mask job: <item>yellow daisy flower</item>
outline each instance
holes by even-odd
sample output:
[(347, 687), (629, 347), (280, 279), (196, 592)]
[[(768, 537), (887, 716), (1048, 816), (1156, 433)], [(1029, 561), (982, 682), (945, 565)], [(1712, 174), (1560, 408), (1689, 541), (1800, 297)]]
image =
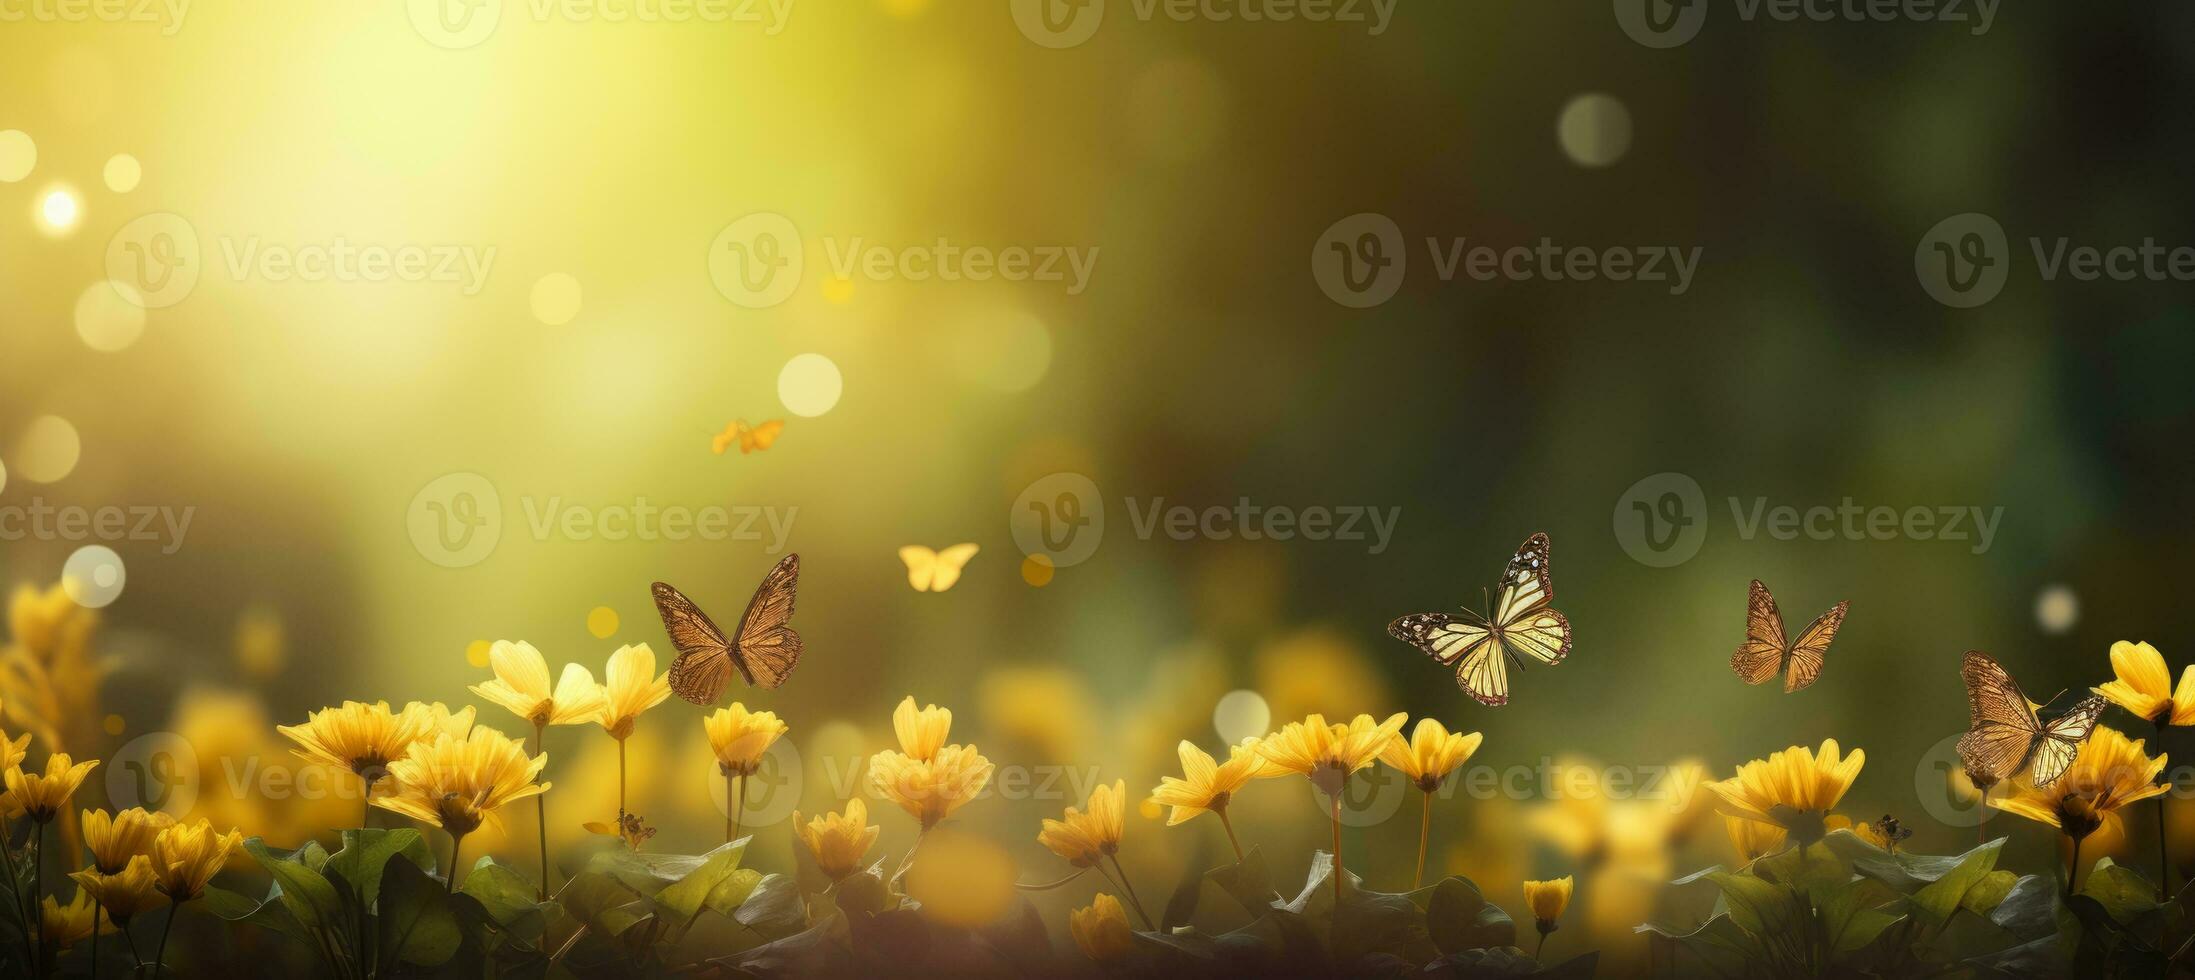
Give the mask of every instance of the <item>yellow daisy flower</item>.
[(2060, 829), (2068, 837), (2079, 841), (2106, 824), (2120, 820), (2119, 811), (2133, 803), (2163, 795), (2171, 787), (2155, 780), (2168, 764), (2167, 755), (2147, 756), (2142, 740), (2130, 740), (2115, 729), (2099, 725), (2080, 749), (2069, 769), (2047, 788), (2036, 788), (2024, 778), (2014, 781), (2015, 790), (2007, 797), (1988, 800), (1992, 807)]
[(1739, 766), (1733, 778), (1706, 784), (1720, 799), (1724, 813), (1774, 823), (1772, 812), (1779, 807), (1823, 817), (1836, 806), (1854, 782), (1865, 764), (1865, 751), (1856, 749), (1843, 756), (1835, 739), (1824, 740), (1818, 751), (1795, 745), (1764, 759), (1757, 759)]
[(92, 868), (73, 872), (69, 876), (78, 883), (80, 891), (87, 894), (103, 908), (114, 924), (124, 928), (135, 916), (165, 904), (167, 900), (157, 889), (158, 882), (149, 854), (140, 854), (131, 858), (123, 870), (113, 874), (103, 874)]
[[(1547, 936), (1559, 928), (1558, 923), (1572, 897), (1574, 889), (1574, 876), (1545, 881), (1528, 880), (1523, 883), (1525, 901), (1533, 916), (1539, 936), (1539, 949), (1543, 949)], [(1535, 958), (1539, 955), (1536, 948)]]
[(1100, 964), (1110, 964), (1124, 959), (1129, 953), (1133, 944), (1132, 931), (1123, 907), (1119, 901), (1108, 893), (1098, 893), (1090, 906), (1070, 911), (1070, 931), (1077, 945), (1088, 958)]
[(1071, 806), (1066, 808), (1064, 820), (1044, 819), (1037, 840), (1058, 855), (1080, 869), (1097, 865), (1102, 858), (1116, 854), (1124, 829), (1125, 781), (1117, 780), (1113, 785), (1096, 787), (1082, 812)]
[(81, 813), (81, 830), (84, 842), (93, 855), (93, 866), (100, 875), (114, 875), (125, 869), (133, 857), (151, 854), (154, 841), (160, 831), (175, 823), (175, 818), (164, 812), (150, 812), (134, 806), (111, 816), (104, 810), (86, 810)]
[[(1232, 843), (1236, 840), (1226, 811), (1236, 793), (1252, 779), (1288, 775), (1270, 767), (1257, 747), (1260, 740), (1253, 736), (1230, 748), (1230, 759), (1224, 764), (1216, 764), (1214, 758), (1186, 739), (1178, 743), (1177, 750), (1183, 773), (1182, 777), (1162, 777), (1160, 784), (1152, 790), (1148, 800), (1153, 806), (1170, 808), (1166, 825), (1174, 826), (1185, 822), (1204, 812), (1211, 812), (1220, 818)], [(1241, 854), (1239, 843), (1234, 843), (1239, 861)]]
[(362, 777), (370, 798), (372, 786), (386, 774), (390, 763), (402, 757), (432, 721), (426, 711), (410, 704), (402, 713), (392, 711), (385, 700), (368, 704), (349, 700), (338, 706), (311, 712), (303, 725), (277, 726), (277, 731), (298, 745), (293, 754), (308, 762), (342, 768)]
[(1397, 738), (1389, 740), (1380, 754), (1380, 760), (1401, 772), (1426, 794), (1435, 792), (1444, 778), (1469, 760), (1483, 742), (1482, 733), (1452, 734), (1437, 719), (1423, 718), (1417, 723), (1408, 741)]
[(1741, 864), (1748, 864), (1779, 849), (1786, 840), (1787, 831), (1779, 826), (1744, 817), (1723, 815), (1723, 819), (1731, 845)]
[(860, 871), (862, 862), (880, 834), (880, 827), (867, 824), (866, 805), (858, 796), (848, 800), (843, 814), (827, 813), (805, 823), (797, 809), (793, 818), (796, 837), (806, 846), (821, 871), (834, 882)]
[(475, 695), (505, 708), (537, 728), (584, 724), (596, 720), (605, 706), (605, 694), (586, 665), (567, 663), (552, 689), (546, 659), (528, 642), (495, 641), (488, 654), (494, 678), (469, 688)]
[(740, 703), (735, 702), (727, 708), (719, 709), (704, 719), (705, 732), (722, 772), (727, 775), (750, 776), (759, 769), (763, 757), (773, 744), (788, 731), (788, 726), (771, 711), (751, 712)]
[(48, 823), (65, 808), (85, 778), (100, 762), (96, 759), (74, 764), (69, 754), (56, 752), (48, 756), (43, 773), (26, 772), (19, 768), (8, 768), (4, 774), (7, 794), (9, 817), (23, 812), (38, 824)]
[(179, 904), (195, 899), (201, 895), (214, 875), (219, 872), (233, 852), (241, 848), (244, 836), (240, 831), (232, 830), (224, 834), (215, 834), (210, 823), (203, 818), (191, 824), (178, 823), (160, 831), (155, 840), (151, 866), (157, 880), (157, 889), (170, 900)]
[(933, 704), (917, 709), (914, 699), (910, 694), (896, 707), (893, 716), (894, 729), (903, 753), (908, 757), (918, 761), (926, 761), (934, 757), (945, 745), (950, 732), (952, 717), (951, 711)]
[(598, 688), (604, 705), (599, 709), (597, 720), (615, 738), (622, 740), (629, 736), (638, 717), (670, 696), (668, 675), (655, 673), (656, 658), (648, 644), (623, 646), (611, 655), (605, 669), (605, 683)]
[(395, 793), (372, 800), (374, 805), (441, 828), (458, 838), (472, 831), (509, 803), (544, 792), (551, 784), (534, 781), (547, 762), (546, 753), (529, 757), (522, 744), (493, 729), (479, 725), (463, 740), (443, 733), (431, 742), (416, 743), (405, 756), (388, 767), (396, 784)]
[(2156, 724), (2181, 726), (2195, 724), (2195, 664), (2184, 668), (2176, 688), (2172, 686), (2169, 670), (2161, 654), (2149, 643), (2120, 641), (2113, 644), (2110, 656), (2116, 679), (2091, 690), (2137, 716)]
[(949, 745), (938, 750), (932, 759), (920, 760), (901, 753), (887, 750), (871, 757), (869, 769), (872, 786), (918, 820), (925, 832), (983, 791), (993, 774), (994, 766), (973, 745)]
[(91, 936), (96, 924), (103, 929), (111, 928), (112, 924), (98, 909), (89, 893), (80, 888), (66, 906), (57, 902), (55, 896), (45, 896), (41, 902), (40, 932), (42, 947), (48, 957)]
[(1329, 797), (1338, 793), (1343, 778), (1376, 762), (1397, 734), (1408, 717), (1399, 711), (1383, 721), (1376, 721), (1368, 714), (1359, 714), (1347, 724), (1328, 724), (1322, 715), (1312, 713), (1303, 722), (1293, 722), (1259, 742), (1257, 749), (1270, 764), (1282, 772), (1308, 776)]

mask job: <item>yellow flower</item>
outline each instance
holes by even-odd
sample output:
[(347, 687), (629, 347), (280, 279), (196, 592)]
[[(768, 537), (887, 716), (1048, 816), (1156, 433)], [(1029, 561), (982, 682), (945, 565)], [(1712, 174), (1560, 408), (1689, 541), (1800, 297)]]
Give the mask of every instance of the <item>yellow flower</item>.
[(861, 863), (879, 835), (881, 827), (866, 824), (867, 816), (865, 803), (857, 796), (848, 801), (844, 814), (827, 813), (805, 823), (797, 809), (793, 817), (796, 836), (806, 846), (821, 871), (834, 882), (861, 870)]
[(1723, 819), (1731, 844), (1741, 863), (1749, 863), (1778, 849), (1786, 839), (1787, 831), (1779, 826), (1743, 817), (1724, 815)]
[(66, 806), (90, 771), (100, 764), (98, 759), (73, 764), (70, 755), (56, 752), (48, 756), (43, 773), (27, 773), (17, 767), (5, 770), (9, 816), (22, 811), (41, 824), (51, 821)]
[(1098, 893), (1090, 906), (1071, 911), (1069, 923), (1072, 936), (1083, 953), (1096, 963), (1107, 964), (1126, 958), (1133, 943), (1132, 931), (1122, 905), (1109, 893)]
[(615, 738), (622, 740), (629, 736), (639, 715), (667, 699), (671, 693), (667, 674), (655, 674), (655, 656), (647, 644), (623, 646), (611, 655), (605, 669), (605, 683), (598, 688), (603, 701), (597, 720)]
[(477, 709), (468, 705), (460, 711), (452, 712), (442, 702), (424, 703), (415, 701), (407, 703), (402, 714), (418, 731), (412, 742), (431, 739), (443, 733), (461, 739), (466, 737), (475, 723)]
[(704, 719), (706, 735), (722, 772), (728, 775), (751, 776), (760, 766), (763, 756), (774, 743), (788, 731), (788, 726), (771, 711), (750, 712), (742, 704), (735, 702), (729, 707), (718, 710)]
[(1772, 823), (1776, 821), (1771, 811), (1781, 807), (1822, 816), (1835, 807), (1859, 775), (1865, 763), (1865, 751), (1857, 749), (1842, 757), (1836, 739), (1827, 739), (1817, 751), (1796, 745), (1763, 759), (1757, 759), (1739, 766), (1733, 778), (1706, 784), (1721, 800), (1724, 813)]
[(1149, 799), (1157, 805), (1171, 807), (1167, 825), (1178, 825), (1203, 812), (1223, 813), (1235, 794), (1252, 779), (1287, 774), (1271, 769), (1257, 748), (1260, 740), (1252, 737), (1231, 748), (1229, 762), (1216, 766), (1214, 758), (1185, 739), (1176, 748), (1183, 767), (1183, 777), (1163, 777)]
[(178, 904), (200, 897), (213, 876), (221, 870), (231, 853), (241, 847), (244, 837), (240, 831), (232, 830), (224, 834), (216, 834), (208, 820), (202, 818), (192, 824), (176, 824), (160, 831), (155, 841), (152, 862), (158, 890)]
[(1344, 777), (1372, 764), (1396, 737), (1407, 716), (1399, 711), (1383, 721), (1375, 721), (1370, 715), (1360, 714), (1347, 724), (1328, 724), (1321, 714), (1310, 714), (1304, 721), (1291, 723), (1259, 742), (1258, 750), (1272, 766), (1283, 772), (1304, 775), (1329, 796), (1337, 795)]
[(2184, 725), (2195, 724), (2195, 664), (2184, 668), (2176, 690), (2172, 685), (2169, 671), (2161, 654), (2149, 643), (2120, 641), (2113, 644), (2110, 656), (2116, 679), (2091, 690), (2132, 713), (2155, 724)]
[(40, 931), (43, 948), (50, 951), (61, 950), (91, 936), (97, 921), (103, 931), (111, 930), (112, 922), (101, 914), (88, 893), (80, 888), (66, 906), (60, 905), (52, 895), (42, 898)]
[(1887, 850), (1890, 846), (1890, 840), (1880, 827), (1872, 823), (1852, 821), (1849, 817), (1838, 814), (1831, 814), (1824, 820), (1824, 830), (1847, 829), (1862, 840), (1878, 848)]
[(150, 812), (134, 806), (111, 816), (104, 810), (86, 810), (82, 812), (81, 829), (85, 844), (93, 856), (93, 866), (100, 875), (113, 875), (122, 871), (135, 856), (149, 855), (158, 832), (175, 823), (174, 818), (165, 812)]
[(91, 744), (102, 735), (98, 728), (105, 713), (97, 709), (99, 689), (109, 668), (91, 650), (100, 620), (97, 612), (78, 605), (59, 582), (45, 590), (22, 586), (13, 593), (8, 612), (11, 640), (0, 652), (0, 695), (5, 695), (7, 716), (20, 723), (52, 751)]
[(347, 769), (370, 783), (380, 780), (392, 762), (403, 756), (410, 746), (421, 738), (433, 721), (426, 709), (413, 702), (402, 713), (392, 712), (386, 700), (366, 704), (348, 700), (339, 707), (329, 707), (310, 713), (304, 725), (277, 726), (277, 731), (297, 744), (294, 754), (307, 762)]
[(1572, 896), (1574, 888), (1574, 876), (1547, 881), (1527, 880), (1523, 885), (1526, 902), (1542, 935), (1554, 931)]
[(903, 753), (908, 757), (918, 761), (929, 761), (944, 747), (950, 731), (952, 716), (951, 711), (933, 704), (917, 709), (911, 694), (896, 707), (893, 716), (894, 729)]
[(506, 804), (544, 792), (551, 784), (534, 781), (548, 760), (545, 754), (528, 757), (522, 744), (493, 729), (479, 725), (464, 740), (443, 733), (431, 742), (416, 743), (405, 756), (389, 766), (397, 787), (394, 794), (373, 800), (373, 804), (435, 826), (460, 837), (472, 831)]
[(104, 875), (93, 868), (72, 872), (70, 877), (78, 883), (81, 892), (87, 893), (100, 905), (115, 924), (125, 926), (137, 915), (165, 904), (166, 898), (156, 889), (157, 879), (153, 871), (152, 858), (145, 853), (131, 857), (122, 872)]
[(26, 757), (28, 745), (32, 738), (31, 734), (26, 733), (12, 740), (8, 739), (4, 731), (0, 731), (0, 772), (17, 768)]
[(2119, 811), (2128, 805), (2165, 794), (2170, 785), (2155, 782), (2169, 761), (2164, 753), (2152, 758), (2145, 754), (2143, 740), (2130, 740), (2115, 729), (2099, 725), (2080, 749), (2069, 769), (2047, 788), (2037, 788), (2024, 778), (2015, 781), (2012, 795), (1988, 801), (1991, 806), (2059, 829), (2067, 836), (2077, 841), (2120, 819)]
[(584, 724), (595, 720), (605, 706), (605, 695), (586, 666), (568, 662), (552, 691), (547, 664), (538, 650), (527, 642), (496, 641), (488, 653), (495, 678), (470, 688), (475, 694), (488, 701), (505, 708), (536, 727)]
[(1080, 812), (1072, 806), (1066, 808), (1064, 820), (1044, 819), (1038, 838), (1039, 842), (1079, 869), (1097, 864), (1101, 858), (1115, 854), (1124, 831), (1125, 780), (1117, 780), (1112, 786), (1101, 785), (1093, 791), (1086, 805), (1088, 812)]
[(924, 830), (928, 830), (981, 792), (987, 785), (995, 767), (972, 746), (950, 745), (938, 750), (935, 757), (925, 761), (889, 750), (875, 754), (870, 761), (870, 780), (876, 789), (919, 820)]
[(1390, 740), (1380, 755), (1381, 761), (1401, 772), (1426, 793), (1435, 792), (1444, 778), (1467, 761), (1484, 741), (1481, 733), (1450, 734), (1437, 719), (1424, 718), (1419, 721), (1407, 742), (1399, 738)]

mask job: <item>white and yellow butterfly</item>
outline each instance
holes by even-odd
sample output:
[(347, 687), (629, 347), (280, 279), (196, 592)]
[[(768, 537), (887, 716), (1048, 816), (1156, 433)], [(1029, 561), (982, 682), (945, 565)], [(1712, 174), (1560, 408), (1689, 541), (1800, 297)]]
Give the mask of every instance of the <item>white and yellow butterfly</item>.
[(899, 555), (907, 567), (910, 585), (917, 591), (942, 592), (949, 590), (959, 580), (963, 566), (979, 551), (979, 545), (972, 543), (964, 543), (937, 551), (921, 545), (909, 545), (899, 549)]
[(1462, 618), (1441, 613), (1408, 615), (1391, 622), (1389, 634), (1413, 645), (1445, 665), (1456, 666), (1459, 687), (1487, 706), (1501, 706), (1509, 702), (1508, 661), (1515, 660), (1522, 666), (1521, 654), (1548, 665), (1559, 664), (1572, 650), (1572, 630), (1565, 616), (1548, 606), (1553, 596), (1550, 560), (1550, 539), (1542, 532), (1529, 537), (1507, 564), (1489, 617), (1465, 609)]
[(2046, 724), (2011, 675), (1991, 657), (1979, 651), (1968, 651), (1962, 658), (1962, 672), (1970, 702), (1970, 730), (1957, 741), (1956, 748), (1967, 773), (2002, 781), (2025, 773), (2036, 788), (2047, 788), (2067, 771), (2108, 703), (2102, 696), (2092, 696), (2077, 703), (2063, 715)]

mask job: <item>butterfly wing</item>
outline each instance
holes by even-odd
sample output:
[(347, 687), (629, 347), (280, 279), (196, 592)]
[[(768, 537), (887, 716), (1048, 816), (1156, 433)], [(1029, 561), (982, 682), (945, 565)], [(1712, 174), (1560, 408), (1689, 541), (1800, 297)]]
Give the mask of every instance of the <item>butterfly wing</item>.
[(908, 545), (899, 549), (899, 555), (907, 569), (910, 587), (919, 592), (929, 591), (936, 577), (939, 554), (926, 546)]
[(936, 562), (935, 576), (932, 585), (932, 591), (945, 592), (956, 584), (966, 563), (972, 559), (979, 550), (979, 545), (971, 542), (949, 547), (935, 554)]
[(2102, 696), (2091, 696), (2078, 703), (2071, 709), (2045, 727), (2031, 764), (2031, 780), (2037, 788), (2047, 787), (2059, 779), (2070, 766), (2083, 742), (2088, 738), (2107, 702)]
[(1463, 656), (1457, 667), (1458, 686), (1480, 703), (1496, 708), (1509, 702), (1508, 666), (1503, 646), (1497, 636), (1491, 635), (1486, 639), (1465, 649)]
[(1545, 533), (1534, 533), (1519, 549), (1506, 566), (1492, 617), (1494, 624), (1505, 626), (1522, 621), (1526, 615), (1547, 606), (1553, 599), (1550, 564), (1551, 554), (1550, 540)]
[(757, 590), (741, 619), (732, 658), (750, 684), (773, 689), (782, 685), (796, 665), (803, 648), (802, 638), (788, 625), (795, 607), (798, 573), (798, 554), (789, 554), (771, 570)]
[(1523, 621), (1507, 625), (1500, 631), (1498, 642), (1504, 643), (1512, 650), (1551, 666), (1562, 662), (1570, 652), (1572, 641), (1571, 629), (1566, 617), (1554, 609), (1542, 609), (1526, 615)]
[(1446, 614), (1431, 613), (1408, 615), (1395, 620), (1387, 627), (1390, 635), (1416, 647), (1445, 666), (1455, 665), (1475, 648), (1491, 640), (1492, 632), (1482, 624), (1461, 620)]
[(704, 705), (715, 703), (729, 679), (732, 665), (730, 641), (702, 610), (668, 583), (656, 582), (652, 587), (653, 597), (666, 631), (679, 653), (669, 669), (669, 682), (673, 690), (688, 701)]
[(1848, 609), (1849, 602), (1840, 602), (1815, 620), (1803, 631), (1792, 645), (1786, 658), (1786, 674), (1785, 693), (1792, 693), (1811, 685), (1818, 677), (1824, 665), (1826, 650), (1834, 639)]
[(1980, 651), (1969, 651), (1963, 656), (1961, 673), (1966, 685), (1970, 704), (1970, 729), (1957, 743), (1963, 765), (1969, 770), (2000, 780), (2016, 775), (2026, 764), (2043, 729), (2016, 682), (1996, 661)]
[(785, 423), (781, 420), (771, 420), (751, 428), (744, 427), (741, 436), (742, 455), (769, 449), (783, 430)]
[(1750, 586), (1746, 638), (1731, 658), (1732, 669), (1747, 683), (1757, 685), (1774, 678), (1782, 668), (1787, 645), (1781, 616), (1771, 593), (1761, 581), (1754, 579)]

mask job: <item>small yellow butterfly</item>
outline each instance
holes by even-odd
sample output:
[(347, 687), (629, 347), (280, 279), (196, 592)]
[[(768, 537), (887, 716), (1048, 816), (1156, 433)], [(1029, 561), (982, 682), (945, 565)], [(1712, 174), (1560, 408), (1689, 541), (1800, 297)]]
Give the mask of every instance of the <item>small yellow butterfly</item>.
[(741, 418), (727, 426), (724, 431), (712, 439), (712, 451), (721, 456), (735, 442), (743, 455), (769, 449), (784, 428), (783, 420), (773, 420), (751, 427)]
[(979, 545), (972, 543), (964, 543), (938, 551), (919, 545), (904, 546), (899, 551), (899, 555), (907, 567), (910, 585), (917, 591), (942, 592), (949, 590), (960, 579), (962, 567), (979, 551)]

